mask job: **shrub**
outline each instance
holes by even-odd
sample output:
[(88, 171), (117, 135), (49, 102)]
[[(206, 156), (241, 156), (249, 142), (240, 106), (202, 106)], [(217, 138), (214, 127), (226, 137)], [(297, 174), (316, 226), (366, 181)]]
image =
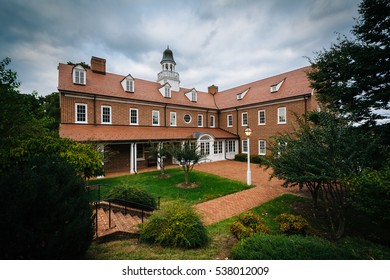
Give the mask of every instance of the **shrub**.
[(237, 221), (233, 222), (230, 226), (230, 230), (235, 237), (240, 240), (244, 238), (246, 238), (256, 233), (262, 232), (267, 234), (270, 232), (269, 228), (265, 225), (263, 220), (252, 212), (249, 211), (242, 214), (238, 217)]
[(326, 240), (311, 236), (306, 237), (298, 235), (289, 236), (281, 235), (272, 235), (256, 234), (248, 238), (242, 240), (233, 247), (231, 254), (233, 259), (268, 260), (323, 260), (344, 259), (348, 259), (348, 256), (344, 255), (343, 252), (330, 242)]
[(119, 186), (115, 186), (110, 189), (106, 197), (105, 196), (106, 199), (113, 198), (117, 198), (140, 204), (141, 204), (152, 207), (152, 208), (156, 209), (156, 199), (148, 192), (140, 188), (132, 186), (120, 185)]
[(197, 248), (205, 246), (209, 240), (206, 229), (202, 223), (200, 218), (191, 207), (178, 203), (174, 203), (166, 206), (163, 210), (159, 210), (153, 213), (148, 222), (141, 227), (141, 241), (144, 241), (153, 243), (168, 247), (191, 248)]
[(309, 224), (306, 219), (305, 219), (300, 215), (296, 216), (296, 215), (286, 213), (282, 213), (273, 220), (280, 224), (279, 228), (281, 233), (289, 235), (297, 234), (302, 235), (307, 235), (311, 232), (311, 228)]
[(23, 163), (13, 167), (0, 175), (0, 222), (1, 228), (0, 249), (0, 258), (5, 259), (77, 259), (83, 257), (93, 238), (92, 213), (89, 204), (84, 182), (81, 178), (77, 176), (75, 171), (65, 160), (58, 157), (40, 156), (27, 160)]
[[(251, 163), (261, 164), (264, 163), (264, 156), (256, 155), (251, 155), (250, 159)], [(247, 154), (236, 154), (234, 160), (237, 161), (243, 162), (247, 162)]]

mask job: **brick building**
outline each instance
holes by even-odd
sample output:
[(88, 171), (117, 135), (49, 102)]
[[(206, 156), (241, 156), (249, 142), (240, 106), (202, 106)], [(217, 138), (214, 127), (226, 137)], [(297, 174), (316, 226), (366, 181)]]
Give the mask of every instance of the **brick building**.
[[(162, 68), (158, 74), (156, 83), (136, 78), (131, 75), (119, 75), (106, 72), (106, 59), (91, 57), (91, 68), (85, 68), (81, 65), (59, 64), (59, 84), (61, 115), (60, 136), (83, 142), (92, 141), (100, 143), (114, 152), (109, 162), (105, 165), (105, 173), (120, 172), (136, 173), (140, 169), (155, 163), (148, 155), (149, 145), (163, 145), (167, 143), (175, 143), (179, 145), (185, 140), (190, 139), (198, 145), (209, 161), (215, 161), (234, 158), (235, 154), (247, 152), (247, 144), (244, 130), (248, 125), (252, 130), (250, 149), (251, 154), (266, 155), (270, 137), (280, 132), (291, 131), (295, 120), (294, 113), (301, 115), (316, 108), (317, 104), (305, 73), (311, 68), (306, 67), (222, 91), (218, 91), (218, 87), (213, 85), (205, 92), (180, 87), (180, 76), (175, 70), (176, 64), (171, 50), (167, 48), (160, 63)], [(175, 159), (167, 158), (165, 164), (176, 164)]]

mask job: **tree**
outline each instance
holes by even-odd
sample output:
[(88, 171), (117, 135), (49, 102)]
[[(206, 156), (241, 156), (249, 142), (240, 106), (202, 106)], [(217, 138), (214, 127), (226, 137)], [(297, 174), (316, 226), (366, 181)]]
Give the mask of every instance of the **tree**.
[(169, 149), (166, 147), (164, 147), (163, 143), (158, 143), (158, 144), (154, 146), (151, 143), (151, 146), (149, 150), (150, 156), (154, 157), (157, 159), (157, 163), (160, 169), (161, 175), (164, 175), (165, 173), (165, 169), (164, 160), (169, 154)]
[(202, 154), (201, 154), (198, 147), (194, 143), (189, 140), (188, 140), (183, 143), (184, 144), (179, 146), (173, 145), (171, 145), (169, 149), (169, 153), (180, 162), (180, 166), (181, 166), (184, 172), (185, 182), (186, 185), (190, 185), (189, 176), (195, 164), (199, 163), (201, 159), (202, 159), (206, 156)]
[(321, 103), (347, 120), (353, 122), (359, 122), (370, 126), (375, 124), (377, 120), (382, 118), (381, 110), (390, 110), (390, 39), (390, 2), (386, 0), (364, 0), (359, 7), (359, 17), (351, 32), (357, 37), (350, 39), (343, 37), (339, 37), (337, 43), (333, 44), (330, 49), (318, 52), (314, 60), (310, 60), (313, 70), (307, 75), (311, 81), (311, 86), (316, 90), (318, 99)]
[(363, 131), (347, 125), (341, 120), (328, 113), (312, 113), (308, 121), (298, 118), (299, 128), (292, 133), (281, 135), (274, 137), (275, 142), (271, 147), (273, 157), (267, 160), (267, 165), (273, 168), (272, 176), (286, 181), (282, 186), (289, 187), (298, 186), (302, 188), (307, 187), (311, 193), (315, 208), (321, 202), (325, 207), (335, 238), (339, 238), (343, 235), (346, 219), (345, 212), (350, 205), (350, 193), (354, 179), (365, 169), (371, 167), (373, 163), (371, 156), (380, 150), (377, 141), (371, 133), (364, 133)]

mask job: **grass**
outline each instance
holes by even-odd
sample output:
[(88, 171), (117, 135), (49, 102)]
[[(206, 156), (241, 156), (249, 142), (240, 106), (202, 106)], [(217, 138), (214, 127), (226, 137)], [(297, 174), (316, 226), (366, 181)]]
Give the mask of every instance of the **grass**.
[[(89, 185), (94, 185), (101, 184), (101, 198), (105, 197), (111, 185), (112, 186), (125, 184), (126, 185), (137, 186), (149, 192), (156, 197), (161, 197), (161, 202), (162, 204), (173, 201), (182, 200), (191, 205), (192, 205), (222, 196), (247, 189), (247, 185), (241, 182), (227, 179), (215, 175), (193, 170), (190, 175), (191, 182), (196, 182), (197, 186), (194, 188), (181, 188), (176, 186), (184, 181), (184, 172), (179, 168), (165, 170), (169, 177), (167, 178), (159, 178), (160, 171), (147, 172), (135, 175), (131, 175), (119, 177), (95, 180), (89, 182)], [(95, 190), (90, 192), (90, 200), (93, 201), (98, 199), (98, 192)]]

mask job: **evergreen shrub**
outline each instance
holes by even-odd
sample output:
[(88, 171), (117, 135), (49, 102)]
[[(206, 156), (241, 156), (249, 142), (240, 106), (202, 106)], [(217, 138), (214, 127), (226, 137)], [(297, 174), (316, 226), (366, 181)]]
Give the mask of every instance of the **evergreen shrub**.
[(307, 220), (300, 215), (296, 215), (285, 213), (283, 213), (279, 215), (273, 220), (278, 223), (279, 223), (279, 228), (281, 233), (289, 235), (297, 234), (300, 235), (309, 235), (312, 230)]
[(267, 234), (270, 232), (269, 228), (265, 225), (263, 220), (252, 212), (248, 211), (240, 215), (239, 216), (237, 220), (231, 224), (229, 228), (231, 233), (238, 239), (240, 240), (244, 238), (246, 238), (254, 234), (259, 232)]
[(110, 189), (106, 197), (104, 198), (108, 199), (113, 198), (117, 198), (140, 204), (142, 204), (151, 207), (155, 209), (157, 208), (157, 205), (156, 200), (153, 195), (143, 189), (134, 186), (122, 185), (118, 185), (120, 186), (115, 186)]

